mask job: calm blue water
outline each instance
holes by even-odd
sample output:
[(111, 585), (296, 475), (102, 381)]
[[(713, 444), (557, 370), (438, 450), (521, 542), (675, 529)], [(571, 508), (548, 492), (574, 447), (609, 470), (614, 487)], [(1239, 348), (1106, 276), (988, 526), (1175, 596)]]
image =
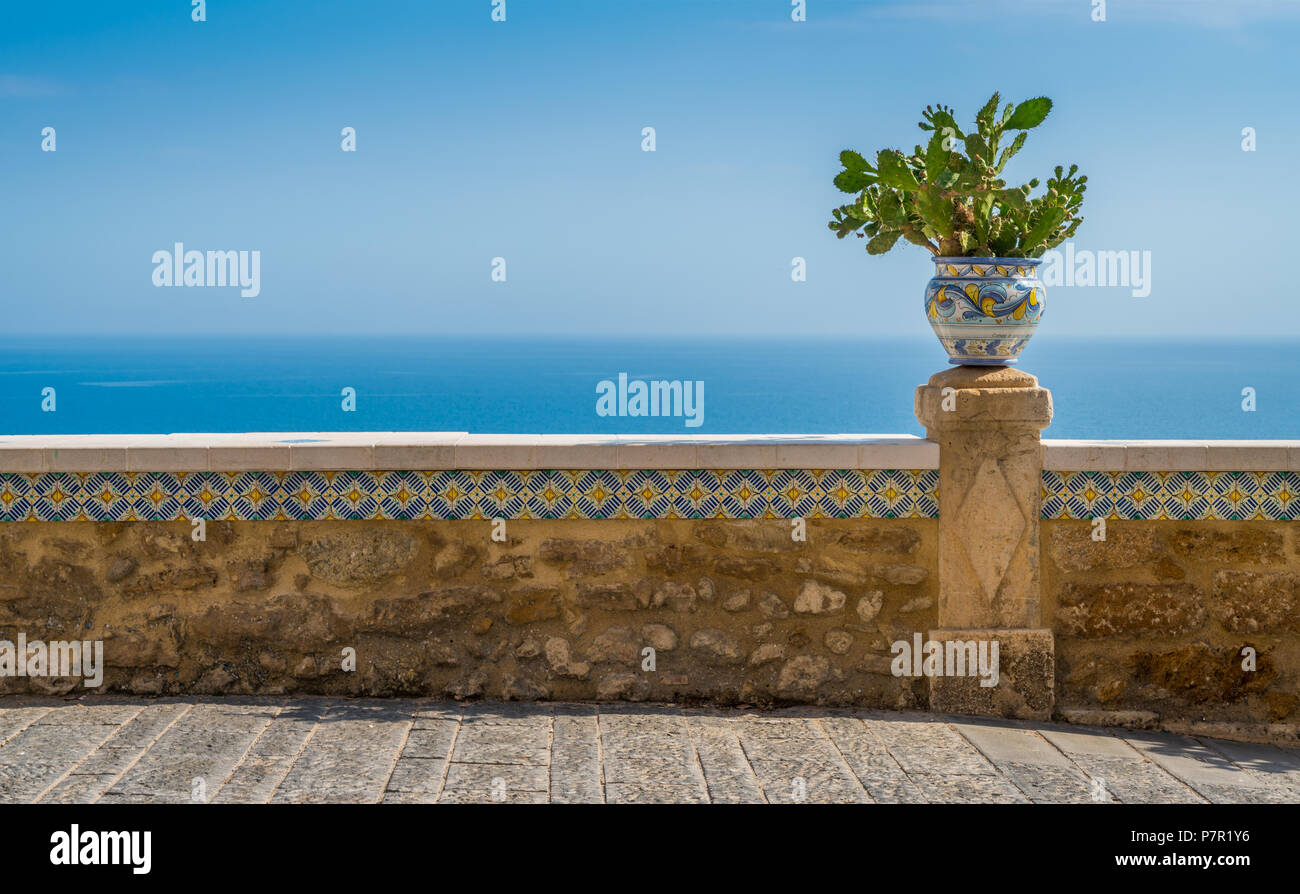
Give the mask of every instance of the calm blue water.
[[(923, 433), (912, 414), (912, 390), (946, 364), (936, 339), (771, 340), (451, 339), (421, 338), (211, 338), (88, 339), (0, 338), (0, 434), (399, 430), (540, 433)], [(1295, 341), (1245, 340), (1223, 342), (1056, 339), (1040, 333), (1024, 354), (1022, 365), (1055, 393), (1056, 419), (1044, 435), (1059, 438), (1300, 438), (1300, 368)], [(602, 418), (596, 414), (596, 383), (624, 372), (632, 379), (703, 380), (704, 425), (688, 429), (681, 418)], [(341, 392), (344, 387), (356, 388), (356, 412), (343, 412)], [(1256, 389), (1257, 411), (1242, 412), (1244, 387)], [(55, 412), (42, 412), (42, 388), (55, 388)]]

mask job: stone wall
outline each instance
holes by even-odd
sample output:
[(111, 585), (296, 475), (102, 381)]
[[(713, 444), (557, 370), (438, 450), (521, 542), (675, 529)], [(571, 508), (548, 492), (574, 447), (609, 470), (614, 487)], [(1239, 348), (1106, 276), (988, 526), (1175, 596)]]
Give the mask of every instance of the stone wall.
[[(804, 702), (905, 708), (926, 705), (925, 680), (891, 676), (889, 643), (935, 626), (937, 520), (807, 520), (806, 541), (794, 540), (790, 520), (663, 520), (510, 520), (499, 543), (490, 521), (396, 521), (206, 522), (206, 540), (195, 542), (189, 522), (27, 522), (0, 526), (0, 639), (104, 640), (104, 691), (162, 694), (314, 693), (505, 698), (700, 700), (757, 704)], [(0, 692), (83, 692), (81, 680), (5, 677)], [(343, 670), (344, 649), (356, 649), (355, 671)], [(643, 670), (645, 647), (655, 649), (655, 670)]]
[[(85, 693), (81, 678), (17, 677), (5, 670), (6, 641), (103, 641), (106, 690), (142, 694), (316, 694), (849, 705), (1161, 727), (1294, 744), (1300, 739), (1300, 508), (1300, 442), (1038, 442), (1051, 403), (1030, 376), (961, 370), (938, 374), (917, 399), (936, 441), (907, 436), (587, 437), (399, 433), (0, 437), (0, 692)], [(891, 645), (915, 637), (1000, 644), (1000, 682), (990, 690), (973, 676), (894, 677)], [(206, 518), (206, 538), (194, 540), (190, 521)], [(1093, 540), (1093, 518), (1106, 518), (1106, 538)], [(806, 540), (793, 538), (792, 519), (806, 523)], [(497, 517), (505, 524), (504, 541), (492, 538)], [(957, 397), (947, 416), (943, 385)]]
[[(1063, 717), (1129, 725), (1215, 727), (1221, 735), (1248, 734), (1292, 738), (1300, 722), (1300, 542), (1293, 523), (1260, 521), (1109, 521), (1104, 542), (1092, 539), (1093, 525), (1085, 521), (1043, 521), (1043, 596), (1047, 620), (1056, 633), (1057, 710)], [(1246, 647), (1255, 651), (1255, 670), (1244, 668)]]
[[(936, 627), (937, 520), (808, 519), (806, 542), (793, 540), (789, 520), (508, 520), (504, 542), (494, 542), (489, 521), (208, 522), (205, 541), (194, 541), (189, 523), (26, 523), (0, 526), (0, 640), (104, 640), (104, 690), (148, 694), (213, 693), (415, 694), (453, 697), (682, 700), (759, 704), (802, 703), (924, 709), (930, 701), (925, 679), (892, 676), (890, 643)], [(1056, 715), (1076, 721), (1207, 730), (1240, 738), (1294, 739), (1300, 715), (1300, 538), (1288, 522), (1108, 521), (1105, 541), (1093, 540), (1089, 521), (1042, 521), (1043, 620), (1056, 636)], [(0, 677), (0, 692), (78, 693), (80, 679)], [(344, 648), (356, 649), (355, 671), (343, 670)], [(642, 670), (646, 646), (655, 649), (655, 671)], [(1256, 652), (1255, 670), (1242, 669), (1247, 646)]]

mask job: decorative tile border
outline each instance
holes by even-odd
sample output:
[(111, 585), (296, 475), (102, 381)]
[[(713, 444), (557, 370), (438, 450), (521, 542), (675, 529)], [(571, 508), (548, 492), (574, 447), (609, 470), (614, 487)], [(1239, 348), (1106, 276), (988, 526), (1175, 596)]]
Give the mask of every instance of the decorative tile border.
[[(785, 470), (378, 471), (0, 473), (0, 521), (169, 521), (198, 518), (213, 520), (515, 519), (700, 518), (938, 518), (938, 470)], [(1042, 519), (1201, 520), (1300, 520), (1300, 472), (1169, 472), (1043, 471)]]
[(1209, 471), (1203, 472), (1114, 472), (1092, 471), (1068, 472), (1043, 471), (1042, 517), (1046, 519), (1091, 519), (1099, 517), (1127, 520), (1256, 520), (1293, 521), (1300, 518), (1300, 474), (1288, 471), (1276, 472)]
[(671, 471), (661, 470), (499, 471), (446, 470), (442, 471), (142, 472), (89, 472), (0, 473), (0, 521), (168, 521), (198, 518), (213, 520), (514, 519), (699, 518), (937, 518), (937, 470), (781, 470)]

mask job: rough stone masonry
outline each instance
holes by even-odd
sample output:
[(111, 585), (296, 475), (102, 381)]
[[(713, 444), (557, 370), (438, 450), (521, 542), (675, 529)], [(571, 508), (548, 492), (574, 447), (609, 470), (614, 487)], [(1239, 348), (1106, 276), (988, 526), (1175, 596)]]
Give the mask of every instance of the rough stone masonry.
[[(907, 708), (926, 704), (925, 680), (891, 675), (890, 644), (935, 625), (935, 521), (808, 520), (806, 541), (792, 539), (789, 520), (509, 521), (505, 542), (493, 542), (489, 521), (208, 522), (206, 542), (192, 541), (189, 523), (27, 523), (0, 529), (0, 634), (104, 641), (104, 690), (136, 693), (421, 695), (499, 699), (704, 700), (722, 704), (813, 703)], [(4, 678), (5, 691), (73, 693), (79, 679)], [(346, 649), (355, 649), (355, 670), (346, 669)]]
[[(103, 640), (103, 691), (137, 694), (414, 695), (423, 697), (844, 705), (873, 708), (931, 708), (929, 680), (891, 673), (891, 644), (937, 628), (938, 520), (807, 520), (807, 542), (792, 540), (788, 520), (509, 520), (505, 542), (493, 542), (489, 521), (208, 522), (206, 542), (194, 542), (189, 523), (33, 522), (0, 526), (0, 639)], [(1105, 542), (1094, 541), (1087, 521), (1044, 521), (1041, 528), (1042, 622), (1056, 637), (1054, 716), (1071, 720), (1296, 744), (1300, 674), (1300, 541), (1289, 522), (1111, 521)], [(0, 677), (1, 692), (84, 695), (81, 678)], [(346, 649), (355, 649), (355, 670), (344, 670)]]

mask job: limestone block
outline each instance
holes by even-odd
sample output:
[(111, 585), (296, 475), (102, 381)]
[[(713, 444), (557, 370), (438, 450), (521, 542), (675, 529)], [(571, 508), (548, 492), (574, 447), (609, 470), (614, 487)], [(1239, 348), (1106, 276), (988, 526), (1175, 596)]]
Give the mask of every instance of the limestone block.
[(929, 631), (928, 639), (938, 642), (985, 642), (998, 644), (997, 681), (993, 686), (983, 686), (980, 676), (971, 674), (964, 676), (943, 675), (930, 677), (930, 710), (942, 713), (998, 716), (1043, 720), (1050, 719), (1054, 703), (1055, 662), (1053, 633), (1048, 629), (959, 629), (947, 628)]

